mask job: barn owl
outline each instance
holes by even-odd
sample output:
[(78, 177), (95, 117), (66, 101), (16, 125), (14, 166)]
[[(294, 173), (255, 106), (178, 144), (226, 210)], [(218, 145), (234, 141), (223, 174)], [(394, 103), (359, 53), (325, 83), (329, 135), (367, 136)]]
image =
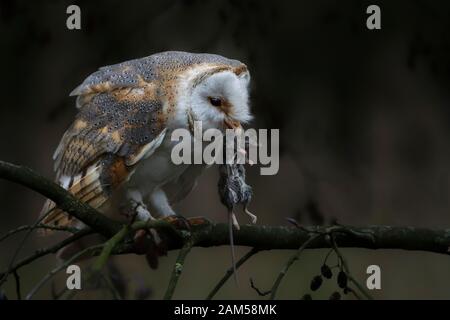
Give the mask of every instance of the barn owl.
[[(106, 215), (120, 203), (128, 203), (135, 211), (138, 218), (142, 220), (176, 215), (171, 206), (185, 197), (193, 188), (196, 180), (203, 171), (205, 165), (172, 164), (171, 151), (176, 142), (171, 140), (171, 132), (181, 127), (191, 131), (193, 121), (201, 121), (203, 129), (214, 128), (222, 130), (229, 128), (236, 129), (251, 119), (249, 104), (249, 88), (250, 74), (245, 64), (217, 55), (169, 51), (101, 68), (89, 76), (70, 95), (77, 96), (76, 103), (78, 110), (75, 120), (63, 136), (54, 156), (57, 183), (80, 199)], [(80, 224), (54, 205), (49, 199), (41, 212), (46, 215), (43, 223), (61, 226), (72, 226)]]

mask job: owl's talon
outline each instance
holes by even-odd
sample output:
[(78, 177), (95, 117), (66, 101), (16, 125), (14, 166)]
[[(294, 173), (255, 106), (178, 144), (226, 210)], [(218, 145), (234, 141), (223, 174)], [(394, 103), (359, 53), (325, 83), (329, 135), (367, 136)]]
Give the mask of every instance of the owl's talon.
[(163, 218), (161, 219), (169, 223), (175, 227), (176, 229), (185, 230), (190, 230), (190, 224), (188, 220), (184, 217), (179, 215), (171, 215)]
[(151, 240), (147, 232), (147, 230), (141, 229), (136, 231), (133, 238), (134, 244), (134, 250), (138, 253), (143, 254), (148, 250), (147, 248), (151, 246), (150, 242)]
[(137, 230), (133, 238), (133, 240), (138, 241), (139, 241), (144, 237), (146, 236), (147, 232), (146, 230), (142, 229), (138, 230)]
[(159, 263), (158, 260), (160, 256), (167, 255), (167, 251), (168, 251), (166, 243), (162, 239), (156, 230), (152, 229), (140, 229), (142, 230), (137, 230), (134, 236), (134, 249), (136, 253), (141, 254), (145, 254), (147, 262), (152, 269), (157, 269)]
[(155, 229), (149, 229), (149, 231), (151, 234), (153, 238), (155, 245), (158, 246), (162, 243), (162, 240), (158, 233)]

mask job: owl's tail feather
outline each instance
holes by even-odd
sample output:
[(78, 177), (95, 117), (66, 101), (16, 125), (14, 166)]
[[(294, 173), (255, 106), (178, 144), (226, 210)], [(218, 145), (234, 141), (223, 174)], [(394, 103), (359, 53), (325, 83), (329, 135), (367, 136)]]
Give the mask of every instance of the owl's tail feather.
[[(100, 177), (101, 171), (99, 166), (93, 166), (87, 170), (85, 175), (79, 175), (75, 177), (62, 177), (60, 180), (60, 185), (64, 187), (77, 198), (96, 209), (103, 205), (108, 200), (108, 194), (104, 189), (100, 181)], [(56, 206), (56, 205), (53, 201), (48, 199), (44, 205), (40, 216), (44, 217), (41, 223), (53, 226), (64, 227), (74, 226), (78, 221), (72, 217)], [(51, 234), (53, 230), (45, 229), (40, 229), (40, 234), (45, 235)], [(66, 186), (61, 182), (66, 181)]]

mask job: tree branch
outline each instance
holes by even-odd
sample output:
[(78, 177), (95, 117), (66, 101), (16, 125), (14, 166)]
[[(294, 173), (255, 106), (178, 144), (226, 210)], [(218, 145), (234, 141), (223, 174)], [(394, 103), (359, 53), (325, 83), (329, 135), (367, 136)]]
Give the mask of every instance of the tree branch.
[[(333, 231), (335, 239), (341, 248), (349, 247), (371, 249), (396, 249), (420, 251), (425, 251), (444, 254), (449, 254), (450, 238), (450, 229), (432, 229), (409, 227), (376, 226), (362, 227), (344, 226), (338, 231)], [(253, 247), (260, 250), (283, 249), (289, 249), (296, 250), (306, 241), (310, 238), (312, 230), (320, 230), (324, 227), (305, 230), (292, 227), (243, 225), (239, 231), (235, 231), (235, 245)], [(211, 224), (193, 228), (192, 232), (197, 233), (196, 246), (209, 247), (229, 244), (227, 224)], [(323, 237), (316, 240), (307, 247), (311, 249), (330, 248), (330, 243)], [(179, 249), (181, 244), (172, 244), (169, 249)]]
[(174, 265), (170, 281), (169, 282), (166, 292), (164, 296), (164, 300), (171, 300), (173, 296), (174, 292), (180, 276), (184, 267), (184, 262), (193, 245), (194, 241), (190, 239), (189, 239), (181, 249)]
[[(0, 161), (0, 177), (18, 183), (35, 191), (52, 200), (63, 210), (89, 226), (90, 230), (85, 229), (76, 233), (65, 240), (49, 248), (41, 250), (17, 263), (7, 271), (12, 272), (46, 254), (54, 253), (68, 244), (90, 233), (95, 232), (110, 238), (121, 230), (123, 224), (112, 220), (99, 213), (88, 205), (80, 201), (67, 191), (56, 184), (27, 168)], [(433, 252), (448, 255), (450, 243), (450, 229), (432, 229), (409, 227), (376, 226), (362, 227), (340, 226), (333, 234), (333, 239), (338, 243), (340, 248), (349, 247), (371, 249), (398, 249)], [(235, 245), (252, 247), (256, 250), (288, 249), (297, 250), (310, 238), (312, 233), (320, 233), (323, 227), (300, 228), (280, 226), (267, 226), (243, 225), (239, 231), (235, 231)], [(141, 222), (132, 224), (130, 231), (152, 228), (166, 235), (168, 249), (172, 250), (184, 248), (183, 252), (188, 253), (191, 246), (210, 247), (225, 245), (229, 245), (228, 225), (224, 224), (207, 223), (192, 226), (190, 232), (193, 240), (188, 245), (179, 232), (163, 221)], [(115, 245), (112, 254), (138, 253), (133, 243), (121, 241)], [(331, 248), (330, 240), (320, 236), (308, 245), (308, 249)], [(186, 256), (180, 256), (182, 261)], [(5, 274), (0, 274), (0, 278)]]
[(270, 299), (274, 301), (279, 286), (282, 280), (287, 273), (289, 269), (295, 261), (299, 259), (301, 254), (308, 246), (311, 243), (318, 238), (323, 236), (320, 234), (315, 234), (317, 235), (312, 235), (309, 239), (304, 242), (293, 256), (290, 257), (290, 258), (278, 275), (270, 291), (271, 292)]
[(21, 287), (20, 280), (20, 276), (19, 276), (17, 271), (14, 271), (14, 275), (16, 288), (17, 299), (20, 300), (22, 300), (21, 293)]
[[(344, 230), (335, 233), (335, 239), (341, 248), (350, 247), (356, 247), (370, 249), (396, 249), (426, 251), (444, 254), (449, 254), (450, 238), (450, 229), (439, 229), (435, 230), (422, 228), (406, 227), (374, 226), (360, 228), (347, 226)], [(121, 229), (121, 224), (106, 217), (88, 205), (80, 201), (61, 187), (42, 176), (27, 168), (0, 161), (0, 177), (23, 185), (51, 199), (62, 209), (85, 223), (95, 231), (106, 236), (111, 237)], [(310, 233), (318, 229), (313, 228), (309, 229), (279, 226), (244, 226), (240, 230), (235, 232), (235, 245), (254, 247), (260, 250), (281, 249), (297, 249), (310, 237)], [(196, 233), (194, 246), (209, 247), (229, 244), (227, 225), (211, 223), (194, 227), (192, 231)], [(178, 237), (171, 237), (168, 244), (170, 249), (182, 249), (184, 242)], [(330, 244), (324, 239), (318, 239), (308, 248), (329, 248)], [(133, 252), (132, 245), (117, 251), (122, 253)], [(155, 223), (151, 226), (159, 230), (159, 226)], [(140, 227), (145, 228), (146, 224), (141, 222)], [(167, 230), (162, 223), (161, 228)]]
[(36, 173), (32, 170), (23, 166), (19, 166), (2, 161), (0, 161), (0, 178), (8, 180), (20, 184), (33, 190), (54, 201), (62, 210), (75, 217), (98, 232), (106, 236), (112, 236), (120, 230), (120, 224), (98, 213), (99, 212), (86, 204), (80, 201), (67, 191), (55, 183)]
[[(361, 293), (363, 293), (366, 298), (370, 300), (373, 300), (373, 298), (367, 290), (355, 279), (350, 271), (347, 261), (344, 256), (340, 251), (335, 240), (333, 235), (331, 235), (331, 241), (332, 247), (335, 252), (342, 263), (343, 265), (343, 269), (344, 269), (349, 280), (359, 289)], [(359, 298), (357, 294), (353, 291), (357, 298)]]
[[(225, 274), (216, 285), (208, 295), (205, 300), (211, 300), (233, 274), (234, 272), (233, 266), (227, 270)], [(259, 250), (254, 248), (253, 248), (248, 252), (241, 258), (237, 261), (237, 262), (235, 267), (237, 271), (241, 265), (242, 265), (249, 259), (254, 255), (259, 252)]]
[(103, 268), (106, 264), (115, 247), (122, 241), (129, 231), (128, 226), (124, 226), (119, 232), (110, 239), (104, 243), (104, 245), (103, 249), (101, 253), (95, 262), (93, 266), (93, 273), (100, 273)]

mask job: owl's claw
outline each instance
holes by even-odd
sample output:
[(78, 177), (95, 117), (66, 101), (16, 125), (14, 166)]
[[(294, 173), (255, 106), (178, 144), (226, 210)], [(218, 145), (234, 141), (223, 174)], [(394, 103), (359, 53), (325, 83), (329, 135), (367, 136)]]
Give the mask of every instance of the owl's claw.
[(162, 243), (162, 240), (158, 233), (155, 229), (149, 229), (149, 231), (153, 238), (154, 243), (158, 246)]
[[(145, 230), (143, 229), (136, 232), (134, 237), (135, 247), (136, 253), (146, 254), (146, 259), (149, 265), (153, 269), (157, 269), (158, 265), (158, 260), (160, 256), (167, 255), (168, 248), (167, 247), (167, 239), (163, 233), (159, 233), (154, 229), (150, 228)], [(190, 230), (190, 225), (189, 221), (185, 218), (181, 216), (175, 215), (172, 215), (164, 217), (160, 219), (169, 223), (177, 229), (182, 230)]]
[(179, 215), (168, 215), (170, 216), (163, 217), (162, 220), (167, 222), (174, 226), (176, 229), (185, 230), (190, 230), (190, 224), (188, 220), (184, 217)]
[(159, 257), (167, 254), (168, 249), (165, 242), (161, 238), (157, 231), (153, 229), (148, 229), (146, 230), (142, 229), (135, 232), (134, 238), (134, 244), (135, 252), (141, 254), (145, 254), (147, 262), (152, 269), (157, 269), (159, 262)]
[(140, 253), (145, 253), (145, 252), (148, 248), (150, 244), (149, 241), (151, 241), (155, 246), (159, 246), (163, 242), (156, 230), (152, 229), (141, 229), (136, 231), (133, 238), (135, 245), (135, 250)]

